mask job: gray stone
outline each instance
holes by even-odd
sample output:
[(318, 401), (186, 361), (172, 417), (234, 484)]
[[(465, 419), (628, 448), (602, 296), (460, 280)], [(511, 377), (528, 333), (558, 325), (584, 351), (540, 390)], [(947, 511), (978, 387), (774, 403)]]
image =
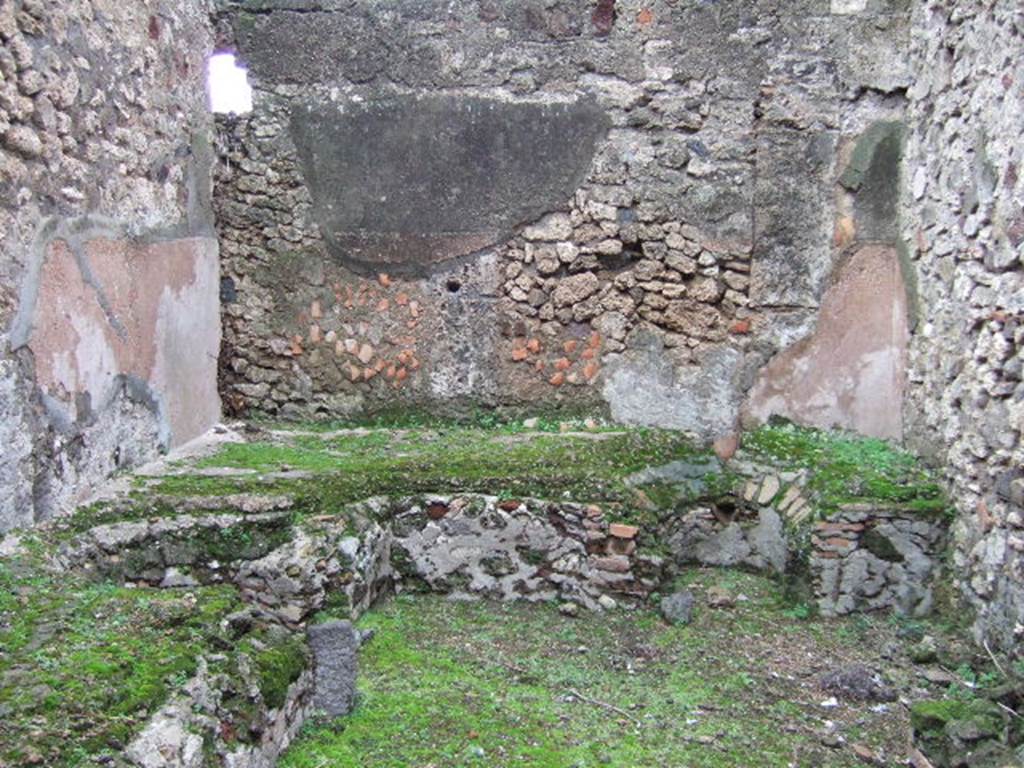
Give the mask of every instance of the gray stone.
[(736, 566), (744, 562), (751, 554), (753, 549), (740, 525), (734, 522), (727, 525), (714, 535), (697, 544), (696, 553), (697, 559), (701, 562), (709, 565), (726, 566)]
[(691, 459), (673, 461), (663, 465), (645, 468), (634, 473), (626, 478), (625, 483), (632, 487), (654, 483), (679, 484), (701, 479), (712, 474), (719, 474), (722, 470), (722, 462), (716, 457), (711, 456)]
[(773, 509), (760, 509), (758, 516), (758, 523), (750, 532), (748, 536), (753, 549), (757, 556), (763, 560), (762, 566), (779, 574), (784, 573), (787, 563), (788, 549), (786, 535), (781, 517)]
[(315, 689), (313, 703), (315, 708), (331, 716), (347, 715), (354, 707), (356, 698), (357, 654), (360, 643), (360, 638), (349, 621), (339, 620), (311, 625), (307, 630), (307, 635), (314, 659)]
[(605, 594), (601, 594), (597, 601), (601, 608), (605, 610), (614, 610), (618, 605), (615, 599)]
[(822, 676), (820, 683), (822, 689), (844, 699), (855, 701), (888, 702), (895, 701), (897, 697), (893, 688), (883, 680), (881, 676), (869, 669), (861, 665), (854, 665), (831, 671)]
[(692, 619), (692, 614), (695, 601), (694, 595), (688, 590), (682, 590), (661, 599), (660, 606), (660, 611), (665, 620), (672, 624), (689, 624)]

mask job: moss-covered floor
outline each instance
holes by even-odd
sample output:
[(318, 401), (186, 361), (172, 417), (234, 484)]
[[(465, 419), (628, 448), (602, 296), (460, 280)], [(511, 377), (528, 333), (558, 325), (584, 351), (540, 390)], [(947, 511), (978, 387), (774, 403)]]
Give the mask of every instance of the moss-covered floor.
[[(332, 514), (346, 504), (379, 495), (397, 496), (422, 492), (476, 492), (512, 498), (528, 497), (600, 503), (621, 520), (643, 523), (698, 499), (738, 491), (744, 480), (706, 448), (699, 448), (682, 433), (666, 430), (624, 427), (587, 420), (495, 423), (487, 420), (466, 423), (427, 421), (398, 426), (369, 424), (252, 425), (212, 452), (171, 463), (135, 480), (127, 502), (91, 504), (62, 525), (71, 534), (99, 523), (136, 516), (149, 517), (175, 514), (178, 499), (185, 497), (222, 497), (238, 494), (281, 494), (294, 498), (297, 514)], [(778, 423), (746, 434), (737, 460), (810, 475), (806, 490), (820, 515), (848, 502), (866, 501), (901, 506), (924, 515), (945, 515), (949, 506), (931, 474), (916, 457), (883, 441)], [(627, 480), (640, 470), (681, 461), (695, 468), (689, 492), (657, 481), (638, 485)]]
[[(680, 581), (698, 597), (692, 624), (670, 627), (653, 610), (618, 610), (566, 618), (552, 605), (459, 603), (439, 597), (397, 598), (364, 615), (360, 625), (377, 633), (361, 653), (360, 686), (363, 697), (354, 715), (341, 721), (310, 723), (280, 763), (286, 768), (380, 768), (481, 766), (592, 767), (778, 768), (782, 766), (850, 767), (864, 764), (853, 747), (876, 757), (881, 765), (896, 765), (906, 754), (908, 715), (902, 703), (836, 699), (819, 685), (823, 673), (864, 663), (906, 689), (916, 676), (900, 652), (902, 625), (882, 617), (839, 620), (802, 619), (783, 604), (776, 585), (765, 578), (736, 572), (693, 570)], [(707, 607), (707, 590), (718, 587), (740, 601), (724, 609)]]
[[(849, 748), (823, 748), (818, 735), (825, 719), (843, 723), (843, 737), (893, 754), (907, 724), (899, 705), (881, 714), (858, 708), (822, 711), (809, 675), (834, 660), (871, 657), (879, 667), (900, 663), (877, 655), (892, 627), (883, 620), (803, 621), (805, 606), (781, 605), (772, 583), (722, 574), (751, 599), (725, 611), (699, 610), (693, 628), (668, 629), (649, 610), (565, 620), (551, 606), (455, 606), (436, 600), (391, 603), (364, 619), (380, 633), (366, 651), (365, 705), (351, 721), (313, 729), (287, 757), (286, 766), (371, 765), (852, 765)], [(459, 491), (601, 503), (614, 517), (643, 523), (693, 500), (675, 488), (626, 482), (638, 470), (677, 460), (708, 468), (691, 492), (697, 496), (733, 491), (741, 479), (679, 433), (578, 421), (496, 422), (482, 418), (470, 423), (423, 421), (394, 424), (248, 426), (217, 448), (122, 479), (118, 495), (20, 537), (17, 554), (0, 556), (0, 767), (104, 765), (196, 668), (199, 659), (251, 651), (248, 640), (226, 637), (222, 619), (241, 605), (232, 587), (198, 587), (186, 590), (135, 589), (86, 579), (54, 568), (54, 557), (69, 539), (100, 522), (179, 515), (197, 497), (210, 497), (213, 510), (230, 494), (286, 495), (296, 516), (332, 514), (346, 503), (381, 494)], [(816, 507), (824, 511), (850, 499), (905, 504), (925, 514), (942, 514), (946, 505), (930, 475), (913, 457), (879, 441), (777, 425), (747, 435), (739, 460), (812, 473), (808, 485)], [(573, 699), (569, 689), (625, 710), (626, 715)]]
[(98, 760), (118, 754), (171, 693), (196, 672), (199, 654), (225, 650), (218, 642), (221, 618), (242, 606), (233, 587), (205, 587), (187, 591), (128, 589), (49, 570), (38, 551), (0, 560), (0, 766), (53, 766), (57, 768), (100, 765)]

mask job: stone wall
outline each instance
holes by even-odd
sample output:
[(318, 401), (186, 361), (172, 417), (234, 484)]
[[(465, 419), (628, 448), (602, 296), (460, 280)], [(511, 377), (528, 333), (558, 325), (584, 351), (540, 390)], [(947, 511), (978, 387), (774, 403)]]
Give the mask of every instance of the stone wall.
[(820, 516), (805, 496), (805, 476), (756, 472), (734, 500), (723, 496), (715, 505), (685, 504), (645, 527), (616, 523), (598, 506), (536, 500), (503, 500), (481, 495), (375, 498), (341, 508), (337, 515), (319, 516), (294, 522), (289, 497), (232, 497), (180, 500), (188, 515), (97, 525), (66, 546), (62, 555), (69, 566), (119, 581), (162, 587), (184, 587), (215, 583), (236, 583), (246, 600), (286, 626), (300, 626), (323, 607), (355, 620), (387, 590), (442, 593), (462, 599), (551, 600), (597, 609), (611, 600), (639, 601), (664, 587), (688, 564), (747, 568), (790, 577), (813, 595), (823, 615), (892, 609), (909, 616), (929, 614), (946, 535), (944, 522), (895, 505), (849, 504), (813, 523)]
[[(748, 390), (750, 422), (777, 411), (811, 423), (898, 437), (906, 334), (904, 282), (893, 244), (903, 94), (911, 79), (903, 57), (909, 22), (903, 2), (738, 1), (712, 3), (471, 0), (420, 3), (222, 2), (218, 29), (248, 64), (255, 89), (254, 113), (219, 121), (216, 207), (224, 262), (222, 388), (226, 405), (237, 412), (335, 416), (398, 404), (599, 405), (621, 420), (681, 428), (709, 438), (735, 430)], [(782, 399), (807, 347), (817, 350), (807, 394)], [(803, 346), (763, 375), (764, 365), (800, 342)], [(812, 337), (824, 301), (831, 324)]]
[(205, 59), (213, 45), (205, 0), (118, 2), (107, 0), (8, 0), (0, 4), (0, 420), (0, 531), (42, 519), (70, 506), (114, 470), (137, 463), (206, 429), (220, 414), (215, 379), (219, 339), (218, 258), (210, 205), (211, 121), (205, 106)]
[(914, 259), (919, 287), (921, 319), (910, 345), (910, 385), (905, 413), (912, 442), (945, 464), (960, 513), (955, 529), (954, 575), (977, 615), (976, 635), (993, 646), (1020, 653), (1024, 636), (1024, 389), (1022, 378), (1024, 335), (1024, 182), (1021, 171), (1024, 154), (1021, 132), (1024, 116), (1024, 8), (1012, 0), (988, 2), (919, 3), (915, 9), (911, 55), (918, 77), (909, 92), (904, 235)]

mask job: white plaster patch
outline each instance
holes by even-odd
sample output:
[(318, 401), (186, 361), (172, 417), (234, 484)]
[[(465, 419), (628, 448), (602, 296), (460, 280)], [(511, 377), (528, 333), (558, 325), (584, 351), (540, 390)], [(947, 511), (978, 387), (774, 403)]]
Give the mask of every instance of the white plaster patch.
[(834, 14), (844, 15), (860, 13), (866, 10), (867, 6), (867, 0), (831, 0), (831, 12)]

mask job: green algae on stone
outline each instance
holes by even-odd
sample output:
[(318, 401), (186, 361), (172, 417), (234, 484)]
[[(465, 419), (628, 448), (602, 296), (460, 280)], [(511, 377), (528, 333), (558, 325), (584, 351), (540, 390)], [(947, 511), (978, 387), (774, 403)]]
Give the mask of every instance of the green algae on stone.
[(243, 644), (242, 649), (250, 658), (263, 700), (270, 709), (279, 709), (286, 701), (289, 688), (310, 665), (306, 645), (300, 637), (282, 630), (259, 637), (247, 638)]
[[(488, 429), (451, 423), (425, 429), (338, 435), (327, 432), (320, 436), (305, 433), (285, 443), (269, 441), (229, 445), (198, 463), (197, 469), (224, 467), (256, 470), (267, 475), (212, 477), (191, 474), (168, 476), (157, 482), (151, 491), (167, 495), (224, 495), (249, 492), (279, 492), (295, 495), (298, 510), (310, 514), (333, 514), (348, 503), (376, 496), (401, 496), (427, 492), (442, 493), (473, 492), (517, 498), (545, 498), (587, 502), (622, 503), (633, 496), (623, 479), (643, 467), (693, 455), (698, 451), (684, 434), (664, 430), (632, 429), (571, 435), (551, 433), (525, 433), (505, 428)], [(311, 472), (314, 478), (292, 479), (273, 476), (283, 468)]]
[(783, 421), (775, 421), (743, 435), (743, 449), (755, 459), (785, 469), (808, 471), (807, 489), (822, 512), (830, 513), (846, 503), (871, 502), (930, 517), (949, 516), (951, 507), (933, 473), (924, 466), (919, 458), (881, 439), (864, 437), (844, 432), (802, 427)]

